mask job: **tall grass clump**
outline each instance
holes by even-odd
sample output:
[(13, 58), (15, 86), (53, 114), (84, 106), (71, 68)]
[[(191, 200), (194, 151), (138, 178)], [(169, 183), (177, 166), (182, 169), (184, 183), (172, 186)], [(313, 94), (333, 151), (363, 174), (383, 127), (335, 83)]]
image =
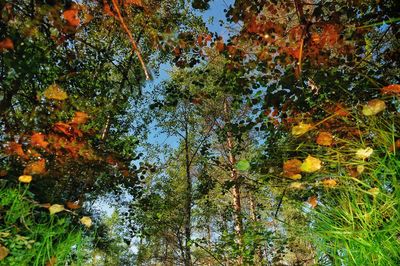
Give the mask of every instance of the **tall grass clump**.
[(83, 249), (84, 237), (83, 232), (79, 226), (74, 226), (71, 215), (50, 215), (47, 209), (33, 200), (33, 196), (28, 190), (26, 185), (14, 188), (4, 187), (0, 188), (0, 265), (8, 266), (43, 265), (67, 265), (66, 263), (77, 265), (82, 265), (78, 262), (82, 261), (81, 252)]

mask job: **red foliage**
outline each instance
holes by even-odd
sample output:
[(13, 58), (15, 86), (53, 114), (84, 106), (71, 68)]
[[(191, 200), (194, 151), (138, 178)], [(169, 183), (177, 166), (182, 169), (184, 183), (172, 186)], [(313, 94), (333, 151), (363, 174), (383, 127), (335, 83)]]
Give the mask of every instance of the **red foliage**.
[(63, 16), (64, 18), (70, 26), (77, 27), (80, 25), (80, 20), (78, 16), (79, 10), (74, 8), (73, 8), (66, 10), (63, 12)]
[(31, 137), (31, 145), (34, 147), (46, 148), (49, 144), (46, 140), (45, 142), (45, 135), (41, 133), (34, 133)]
[(30, 162), (25, 168), (24, 171), (24, 175), (29, 175), (44, 174), (46, 171), (46, 163), (45, 159), (42, 158), (37, 161)]
[(9, 38), (4, 38), (6, 39), (0, 40), (0, 52), (4, 51), (5, 50), (10, 50), (14, 49), (14, 45), (13, 41)]
[(400, 85), (398, 84), (391, 84), (393, 85), (389, 85), (382, 88), (381, 91), (382, 94), (389, 94), (394, 95), (398, 94), (399, 96), (400, 92)]
[(12, 155), (16, 155), (24, 159), (28, 158), (27, 157), (27, 156), (22, 148), (22, 145), (18, 143), (14, 142), (9, 142), (6, 144), (6, 148), (5, 150), (7, 154)]

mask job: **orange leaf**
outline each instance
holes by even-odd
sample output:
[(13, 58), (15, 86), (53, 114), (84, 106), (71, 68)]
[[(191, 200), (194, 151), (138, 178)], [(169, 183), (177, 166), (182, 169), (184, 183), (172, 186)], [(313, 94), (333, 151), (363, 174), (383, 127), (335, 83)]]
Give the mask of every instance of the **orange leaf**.
[(54, 256), (50, 258), (48, 262), (47, 262), (45, 266), (55, 266), (57, 263), (57, 258)]
[(86, 114), (87, 113), (77, 111), (76, 113), (75, 111), (75, 115), (72, 120), (71, 123), (78, 124), (84, 124), (88, 121), (89, 117), (90, 116)]
[(49, 143), (46, 141), (45, 140), (45, 135), (44, 135), (41, 133), (34, 133), (31, 137), (31, 145), (33, 146), (42, 147), (40, 148), (45, 148), (47, 147)]
[(76, 202), (68, 201), (66, 203), (66, 207), (69, 209), (73, 210), (81, 208), (81, 207), (77, 201)]
[(61, 122), (57, 122), (54, 126), (54, 130), (59, 132), (63, 133), (68, 136), (72, 136), (74, 132), (73, 126), (72, 128), (69, 124), (68, 124)]
[(221, 40), (219, 41), (217, 41), (215, 45), (215, 46), (217, 50), (217, 51), (221, 52), (223, 51), (225, 46), (223, 41)]
[(27, 165), (24, 170), (24, 175), (28, 175), (43, 174), (46, 172), (46, 167), (45, 159), (40, 159), (40, 160), (32, 162)]
[(382, 94), (400, 94), (400, 85), (398, 84), (391, 84), (393, 85), (389, 85), (382, 88), (381, 91)]
[(307, 202), (311, 205), (312, 208), (315, 208), (318, 204), (318, 198), (315, 194), (314, 196), (311, 196), (308, 200)]
[(338, 116), (343, 116), (345, 117), (349, 115), (349, 113), (342, 105), (338, 104), (336, 104), (334, 111), (334, 113)]
[(284, 161), (283, 169), (283, 173), (285, 177), (291, 177), (301, 173), (300, 167), (302, 163), (300, 160), (296, 159), (292, 159), (285, 162)]
[(333, 139), (332, 134), (331, 134), (328, 132), (320, 132), (317, 137), (316, 142), (318, 145), (325, 146), (331, 146), (332, 144)]
[(331, 188), (336, 186), (337, 185), (337, 181), (333, 179), (326, 179), (322, 181), (323, 186), (326, 187)]
[(27, 158), (24, 151), (23, 152), (22, 146), (21, 144), (14, 142), (9, 142), (8, 144), (7, 142), (6, 152), (9, 154), (13, 155), (17, 155), (23, 158)]
[(0, 52), (4, 50), (9, 50), (14, 49), (14, 45), (13, 41), (9, 38), (4, 38), (6, 39), (0, 40)]
[(103, 12), (108, 15), (111, 16), (113, 16), (114, 18), (115, 15), (111, 9), (108, 3), (106, 2), (108, 1), (103, 0)]
[(64, 18), (70, 26), (77, 27), (80, 25), (80, 20), (78, 16), (79, 11), (76, 9), (68, 9), (70, 10), (66, 10), (63, 12), (63, 16)]

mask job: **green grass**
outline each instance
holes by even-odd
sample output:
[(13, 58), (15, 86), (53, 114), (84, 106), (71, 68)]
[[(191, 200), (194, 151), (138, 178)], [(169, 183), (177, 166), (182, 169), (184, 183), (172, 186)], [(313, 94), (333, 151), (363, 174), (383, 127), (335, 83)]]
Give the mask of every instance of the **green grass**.
[[(357, 118), (357, 125), (369, 134), (357, 141), (343, 141), (340, 147), (330, 148), (318, 157), (334, 166), (336, 170), (330, 169), (330, 174), (326, 171), (315, 178), (322, 178), (327, 175), (339, 181), (339, 185), (334, 188), (326, 189), (320, 193), (319, 207), (312, 213), (310, 231), (311, 239), (319, 254), (320, 258), (324, 258), (322, 265), (400, 265), (400, 188), (399, 184), (400, 172), (400, 162), (399, 149), (393, 150), (395, 139), (399, 139), (398, 124), (387, 122), (381, 118), (374, 117), (364, 120)], [(374, 151), (373, 155), (366, 160), (354, 159), (350, 157), (354, 150), (362, 147), (372, 147)], [(356, 177), (351, 177), (346, 169), (362, 164), (366, 168), (362, 174)]]
[(28, 187), (24, 185), (17, 188), (0, 188), (0, 244), (8, 249), (9, 253), (3, 260), (0, 260), (0, 265), (10, 266), (39, 265), (46, 265), (52, 258), (56, 265), (65, 265), (66, 261), (72, 263), (74, 260), (79, 266), (80, 254), (83, 249), (84, 238), (82, 229), (74, 226), (72, 222), (72, 217), (67, 214), (56, 215), (50, 216), (47, 209), (41, 208), (38, 204), (33, 201), (33, 197), (26, 188)]

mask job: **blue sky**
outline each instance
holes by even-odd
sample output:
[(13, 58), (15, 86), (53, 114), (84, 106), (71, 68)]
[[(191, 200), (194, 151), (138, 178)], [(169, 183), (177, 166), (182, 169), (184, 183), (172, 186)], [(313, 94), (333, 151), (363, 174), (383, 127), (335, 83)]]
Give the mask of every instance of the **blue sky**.
[[(219, 35), (227, 39), (228, 35), (228, 31), (225, 27), (220, 25), (220, 20), (226, 22), (224, 9), (226, 9), (232, 4), (234, 0), (217, 0), (213, 1), (210, 1), (210, 8), (204, 12), (198, 13), (203, 16), (204, 21), (205, 21), (210, 32), (215, 32)], [(154, 123), (153, 125), (150, 125), (150, 129), (149, 137), (148, 141), (153, 144), (157, 144), (161, 145), (166, 144), (175, 149), (178, 145), (178, 139), (174, 136), (169, 136), (160, 132)], [(166, 64), (162, 64), (160, 67), (159, 75), (153, 78), (155, 80), (150, 81), (146, 84), (145, 91), (152, 91), (152, 89), (163, 81), (167, 80), (170, 77), (168, 72), (172, 69), (171, 65)]]

